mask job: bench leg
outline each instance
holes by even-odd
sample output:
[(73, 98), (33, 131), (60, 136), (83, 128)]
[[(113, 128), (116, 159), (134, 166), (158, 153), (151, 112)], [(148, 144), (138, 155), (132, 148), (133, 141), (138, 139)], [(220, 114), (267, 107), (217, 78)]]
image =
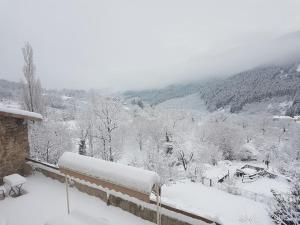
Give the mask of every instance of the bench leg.
[(1, 189), (2, 194), (1, 194), (3, 198), (4, 200), (5, 198), (5, 192), (2, 190)]

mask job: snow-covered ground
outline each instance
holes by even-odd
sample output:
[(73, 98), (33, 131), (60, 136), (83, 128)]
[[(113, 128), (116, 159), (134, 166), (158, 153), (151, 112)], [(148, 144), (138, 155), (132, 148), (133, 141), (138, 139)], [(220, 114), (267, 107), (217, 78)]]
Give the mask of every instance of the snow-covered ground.
[[(38, 173), (27, 178), (27, 182), (24, 186), (24, 190), (28, 193), (16, 198), (7, 197), (3, 200), (0, 200), (0, 225), (43, 225), (48, 221), (56, 217), (64, 216), (67, 214), (65, 190), (65, 185), (59, 182), (46, 177)], [(108, 224), (137, 225), (147, 225), (154, 224), (141, 219), (118, 208), (110, 206), (108, 207), (104, 202), (97, 198), (78, 191), (74, 188), (70, 188), (70, 204), (71, 210), (79, 210), (100, 220), (108, 221)]]
[(15, 101), (9, 100), (5, 100), (5, 99), (1, 101), (0, 102), (0, 107), (5, 107), (15, 109), (20, 109), (21, 107), (19, 103)]
[[(279, 192), (285, 192), (285, 193), (289, 191), (290, 186), (288, 182), (284, 177), (280, 176), (278, 178), (274, 179), (266, 177), (260, 177), (250, 182), (242, 182), (242, 178), (239, 178), (234, 176), (236, 169), (240, 169), (242, 167), (247, 164), (260, 167), (265, 168), (264, 164), (257, 162), (252, 162), (248, 163), (235, 161), (228, 163), (225, 161), (219, 161), (217, 166), (206, 165), (206, 171), (204, 172), (204, 176), (209, 179), (212, 179), (213, 184), (215, 184), (223, 177), (229, 172), (230, 178), (235, 184), (236, 187), (243, 191), (243, 190), (251, 192), (262, 195), (266, 197), (272, 197), (271, 189), (275, 190)], [(249, 171), (249, 175), (257, 172), (252, 169), (248, 168), (244, 168), (243, 171), (245, 172)], [(268, 171), (275, 174), (278, 174), (275, 168), (271, 167), (268, 170)], [(207, 183), (207, 181), (203, 181)]]
[(199, 183), (194, 183), (187, 181), (184, 182), (179, 182), (169, 186), (164, 186), (162, 190), (162, 201), (171, 205), (191, 211), (200, 215), (212, 218), (217, 218), (225, 225), (274, 225), (268, 214), (267, 205), (240, 196), (236, 196), (214, 188), (205, 186)]
[(209, 113), (204, 103), (201, 99), (199, 95), (200, 94), (191, 94), (193, 95), (184, 96), (186, 97), (175, 98), (165, 101), (157, 105), (158, 108), (161, 109), (181, 110), (189, 111), (190, 112), (194, 114), (194, 115), (203, 116)]
[(266, 177), (261, 177), (254, 181), (249, 183), (242, 183), (240, 179), (240, 182), (236, 185), (240, 188), (244, 190), (250, 191), (255, 193), (264, 195), (268, 197), (272, 197), (271, 189), (272, 189), (278, 192), (285, 192), (285, 193), (289, 191), (290, 186), (287, 181), (282, 178), (271, 179)]

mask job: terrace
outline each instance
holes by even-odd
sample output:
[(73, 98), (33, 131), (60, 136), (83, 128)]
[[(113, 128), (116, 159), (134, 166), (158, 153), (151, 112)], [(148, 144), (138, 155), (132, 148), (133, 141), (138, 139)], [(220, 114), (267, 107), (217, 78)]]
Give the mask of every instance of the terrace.
[[(157, 200), (152, 193), (147, 199), (137, 191), (131, 192), (135, 189), (134, 187), (129, 191), (122, 188), (122, 179), (117, 180), (112, 176), (119, 173), (111, 173), (111, 168), (107, 169), (104, 173), (97, 173), (96, 168), (91, 163), (89, 167), (84, 166), (77, 171), (85, 172), (78, 176), (69, 172), (78, 167), (72, 167), (75, 158), (68, 158), (72, 160), (65, 160), (60, 164), (65, 167), (60, 168), (61, 172), (54, 166), (43, 163), (38, 163), (33, 160), (26, 163), (27, 166), (33, 169), (32, 174), (26, 178), (27, 180), (24, 186), (24, 194), (18, 197), (7, 196), (4, 200), (0, 200), (0, 225), (26, 224), (63, 225), (73, 224), (71, 225), (92, 224), (102, 225), (111, 224), (159, 224), (190, 225), (194, 224), (201, 225), (213, 224), (218, 225), (213, 220), (199, 216), (197, 213), (188, 211), (180, 207), (176, 207), (172, 204), (165, 202), (158, 207)], [(128, 176), (127, 181), (135, 181), (135, 187), (140, 187), (136, 190), (142, 191), (141, 187), (144, 186), (147, 191), (149, 188), (149, 179), (145, 179), (146, 174), (151, 179), (156, 180), (152, 173), (149, 174), (140, 169), (132, 167), (132, 173), (145, 173), (143, 179), (138, 179), (139, 176)], [(120, 179), (126, 170), (126, 166), (118, 164), (112, 166), (125, 167), (120, 171)], [(105, 174), (110, 177), (103, 184), (104, 178), (99, 177)], [(110, 180), (116, 181), (113, 186), (107, 185)], [(66, 181), (65, 175), (67, 175), (68, 189), (64, 183)], [(89, 176), (88, 173), (94, 174), (95, 177)], [(140, 193), (151, 194), (145, 191)], [(96, 174), (100, 175), (97, 179)], [(69, 204), (66, 203), (69, 198)]]
[[(51, 220), (57, 218), (67, 215), (65, 192), (65, 185), (60, 182), (44, 176), (43, 174), (37, 172), (27, 178), (27, 182), (24, 186), (25, 194), (19, 197), (14, 198), (10, 197), (6, 197), (4, 200), (0, 200), (0, 225), (15, 225), (19, 224), (26, 225), (42, 225)], [(79, 211), (91, 217), (101, 221), (107, 221), (108, 224), (140, 225), (154, 224), (152, 223), (137, 217), (118, 208), (114, 207), (108, 207), (105, 202), (101, 201), (97, 198), (81, 192), (74, 188), (70, 188), (69, 191), (70, 197), (71, 211)]]

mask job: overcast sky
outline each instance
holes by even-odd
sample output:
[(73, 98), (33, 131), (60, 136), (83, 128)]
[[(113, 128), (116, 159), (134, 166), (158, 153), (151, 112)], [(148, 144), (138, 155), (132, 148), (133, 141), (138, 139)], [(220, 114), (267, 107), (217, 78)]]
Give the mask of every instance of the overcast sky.
[[(109, 88), (115, 90), (137, 89), (158, 87), (185, 80), (201, 78), (217, 72), (211, 67), (205, 69), (201, 66), (212, 65), (215, 57), (242, 46), (250, 46), (254, 43), (263, 42), (279, 37), (287, 33), (300, 30), (300, 0), (194, 0), (135, 0), (106, 0), (0, 0), (0, 78), (18, 81), (22, 76), (23, 57), (20, 51), (26, 40), (30, 42), (34, 49), (34, 58), (37, 69), (37, 74), (45, 88)], [(223, 66), (228, 63), (223, 64), (221, 59), (216, 66), (218, 73), (222, 73)], [(228, 69), (234, 69), (234, 65), (226, 65)]]

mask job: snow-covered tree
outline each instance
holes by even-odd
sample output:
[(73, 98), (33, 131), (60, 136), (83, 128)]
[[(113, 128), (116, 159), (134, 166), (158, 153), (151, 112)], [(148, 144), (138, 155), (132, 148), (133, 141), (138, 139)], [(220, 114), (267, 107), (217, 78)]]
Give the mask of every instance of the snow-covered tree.
[(281, 225), (299, 225), (300, 223), (300, 187), (299, 183), (296, 183), (292, 188), (290, 193), (286, 194), (277, 193), (273, 189), (272, 192), (274, 199), (274, 204), (271, 210), (271, 216), (275, 223)]
[(43, 114), (44, 112), (44, 102), (42, 93), (42, 89), (40, 81), (35, 75), (36, 68), (33, 61), (33, 50), (31, 45), (27, 42), (23, 48), (22, 49), (23, 56), (24, 60), (23, 73), (25, 78), (26, 79), (21, 81), (22, 87), (22, 104), (25, 109), (32, 112), (37, 112)]
[(193, 147), (188, 145), (189, 144), (189, 140), (186, 135), (181, 134), (179, 135), (174, 136), (173, 147), (173, 153), (177, 160), (182, 166), (185, 171), (187, 170), (189, 165), (192, 161), (194, 158), (194, 151)]
[(56, 164), (60, 156), (66, 151), (72, 151), (73, 146), (71, 140), (70, 133), (67, 126), (62, 123), (64, 122), (52, 121), (45, 121), (41, 122), (30, 123), (29, 132), (30, 154), (31, 157), (43, 161), (54, 164)]
[(95, 117), (94, 125), (95, 129), (95, 136), (101, 144), (101, 147), (98, 148), (100, 154), (99, 155), (102, 159), (110, 161), (115, 161), (120, 158), (120, 152), (121, 150), (119, 145), (118, 147), (118, 140), (116, 136), (117, 132), (120, 127), (121, 121), (120, 122), (121, 116), (121, 104), (117, 99), (101, 97), (98, 97), (93, 99), (92, 105), (93, 113)]
[(144, 150), (144, 148), (146, 144), (146, 142), (149, 137), (148, 126), (147, 128), (148, 123), (147, 119), (144, 118), (139, 116), (140, 117), (135, 117), (133, 120), (134, 138), (138, 145), (140, 151)]
[(92, 111), (89, 106), (87, 106), (81, 111), (77, 113), (79, 114), (75, 117), (76, 119), (76, 125), (77, 135), (75, 135), (79, 138), (78, 145), (78, 150), (79, 154), (86, 155), (88, 154), (87, 151), (87, 145), (88, 145), (89, 155), (93, 157), (93, 140), (94, 138), (93, 133), (94, 125), (93, 123), (94, 119)]
[(243, 143), (243, 138), (240, 126), (234, 125), (236, 124), (225, 115), (217, 113), (217, 114), (213, 115), (206, 121), (204, 123), (200, 128), (205, 130), (206, 137), (206, 141), (207, 141), (217, 146), (220, 151), (221, 151), (223, 158), (227, 160), (231, 160), (235, 159), (237, 151)]

